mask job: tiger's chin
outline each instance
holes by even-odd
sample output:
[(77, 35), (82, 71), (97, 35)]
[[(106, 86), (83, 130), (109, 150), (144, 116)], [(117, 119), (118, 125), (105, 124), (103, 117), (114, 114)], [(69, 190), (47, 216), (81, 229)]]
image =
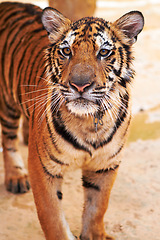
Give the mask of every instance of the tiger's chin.
[(80, 116), (86, 115), (86, 116), (90, 115), (94, 115), (99, 109), (99, 106), (96, 104), (92, 102), (86, 101), (70, 101), (72, 102), (68, 102), (66, 105), (69, 111), (73, 114)]

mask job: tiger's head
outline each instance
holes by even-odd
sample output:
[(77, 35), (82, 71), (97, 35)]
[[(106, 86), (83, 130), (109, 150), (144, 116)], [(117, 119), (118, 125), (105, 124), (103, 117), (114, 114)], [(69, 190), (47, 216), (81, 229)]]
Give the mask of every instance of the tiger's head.
[(144, 20), (143, 16), (140, 12), (136, 11), (129, 12), (113, 23), (105, 21), (104, 19), (99, 18), (87, 17), (73, 23), (56, 10), (51, 8), (47, 8), (43, 10), (42, 18), (42, 22), (48, 33), (49, 39), (51, 44), (47, 51), (47, 65), (48, 77), (54, 86), (52, 101), (52, 105), (55, 105), (54, 109), (59, 107), (63, 103), (72, 114), (79, 115), (93, 115), (101, 109), (105, 110), (111, 107), (110, 101), (111, 93), (119, 89), (123, 89), (131, 80), (133, 76), (133, 72), (130, 65), (132, 59), (131, 46), (136, 40), (144, 25)]

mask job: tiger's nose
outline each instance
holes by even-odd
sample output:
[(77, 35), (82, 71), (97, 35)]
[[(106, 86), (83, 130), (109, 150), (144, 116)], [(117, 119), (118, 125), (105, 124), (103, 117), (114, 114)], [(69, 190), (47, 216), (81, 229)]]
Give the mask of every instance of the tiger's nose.
[(81, 83), (77, 84), (79, 83), (70, 82), (70, 84), (73, 88), (77, 89), (75, 90), (81, 93), (83, 93), (86, 89), (88, 87), (92, 85), (92, 83), (88, 83), (80, 84)]
[(71, 88), (78, 92), (82, 94), (82, 93), (86, 91), (94, 85), (94, 81), (95, 77), (93, 67), (91, 65), (79, 63), (77, 64), (75, 64), (71, 69), (71, 71), (69, 75), (69, 83)]

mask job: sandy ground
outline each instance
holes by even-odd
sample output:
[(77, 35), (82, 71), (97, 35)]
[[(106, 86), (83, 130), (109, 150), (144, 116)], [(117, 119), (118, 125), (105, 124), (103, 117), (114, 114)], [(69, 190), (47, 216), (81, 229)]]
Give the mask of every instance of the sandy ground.
[[(109, 208), (105, 216), (105, 222), (106, 230), (118, 240), (160, 240), (160, 210), (159, 206), (160, 198), (160, 100), (160, 46), (159, 42), (160, 36), (160, 3), (156, 1), (151, 2), (151, 0), (141, 1), (121, 1), (108, 1), (108, 4), (101, 8), (101, 2), (97, 2), (99, 7), (95, 14), (110, 20), (116, 19), (128, 11), (136, 9), (142, 11), (145, 17), (146, 23), (144, 30), (139, 37), (138, 41), (135, 46), (135, 52), (136, 62), (134, 63), (137, 74), (133, 88), (133, 112), (136, 113), (133, 119), (129, 141), (124, 154), (124, 158), (120, 167), (118, 176), (113, 189), (110, 200)], [(22, 195), (14, 195), (6, 191), (3, 184), (4, 179), (2, 153), (0, 153), (0, 240), (45, 240), (37, 218), (32, 192)], [(83, 205), (83, 190), (81, 186), (81, 171), (77, 170), (66, 174), (63, 188), (64, 198), (63, 203), (66, 216), (72, 231), (75, 235), (79, 235), (81, 227), (81, 216)], [(20, 149), (27, 165), (27, 148), (20, 140)]]

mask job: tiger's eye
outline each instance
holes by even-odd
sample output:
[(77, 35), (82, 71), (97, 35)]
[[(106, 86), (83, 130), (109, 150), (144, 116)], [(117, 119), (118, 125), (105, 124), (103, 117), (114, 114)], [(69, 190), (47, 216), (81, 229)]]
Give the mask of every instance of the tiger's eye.
[(110, 51), (106, 49), (101, 49), (99, 52), (100, 56), (105, 57), (109, 55), (110, 53)]
[(71, 54), (71, 49), (68, 47), (66, 47), (62, 49), (62, 51), (63, 55), (68, 56)]

